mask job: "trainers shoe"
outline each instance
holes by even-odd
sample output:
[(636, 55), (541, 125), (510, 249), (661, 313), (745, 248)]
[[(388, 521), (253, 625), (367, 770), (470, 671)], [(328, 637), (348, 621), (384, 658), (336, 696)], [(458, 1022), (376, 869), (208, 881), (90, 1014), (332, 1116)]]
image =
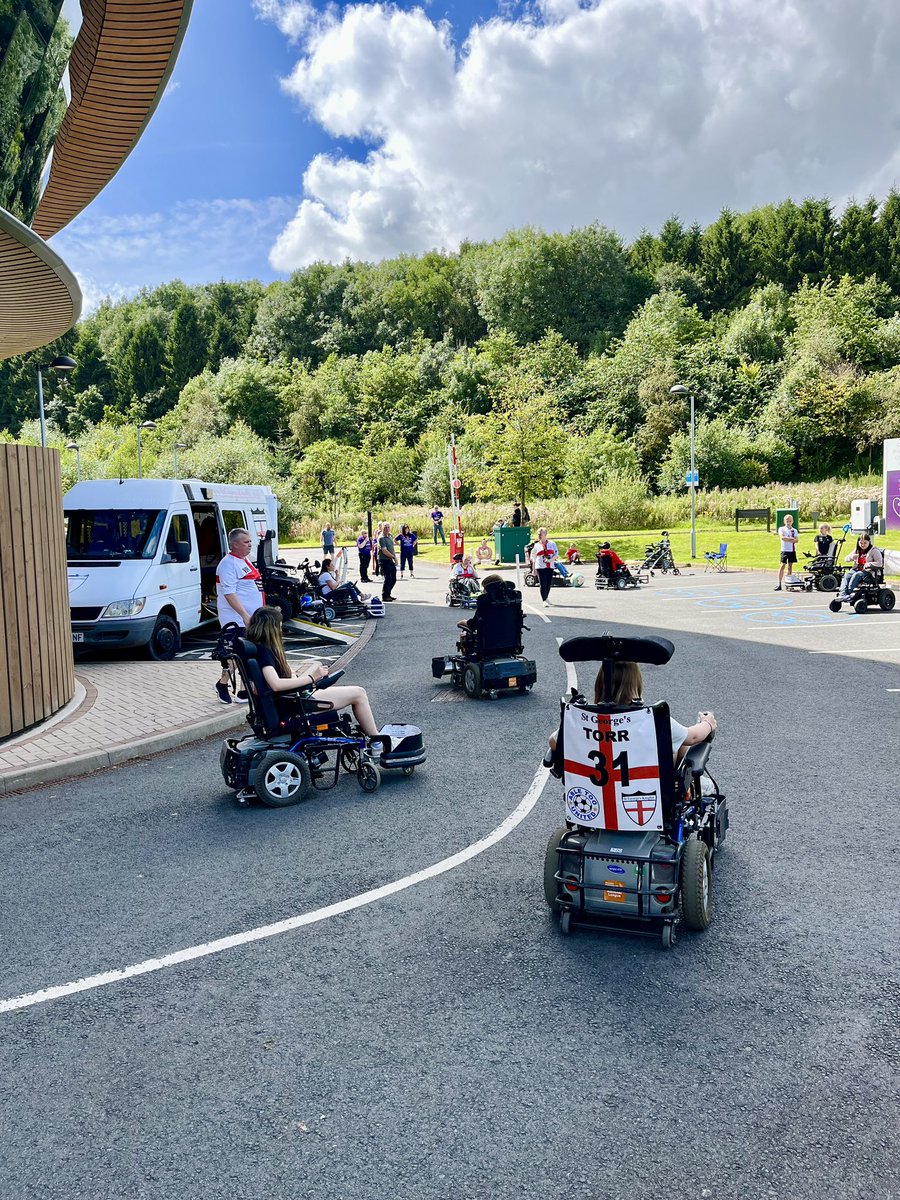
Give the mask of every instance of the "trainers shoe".
[(778, 585), (772, 590), (777, 591), (778, 591), (782, 590), (782, 586), (780, 585)]
[(545, 608), (550, 607), (550, 602), (546, 600), (545, 599), (542, 603)]
[(382, 597), (383, 602), (394, 602), (395, 598), (391, 596), (386, 596)]
[(234, 698), (237, 703), (248, 703), (248, 697), (247, 692), (243, 689), (239, 689)]
[(229, 687), (227, 684), (221, 682), (217, 682), (215, 688), (219, 701), (224, 704), (230, 704), (233, 702)]

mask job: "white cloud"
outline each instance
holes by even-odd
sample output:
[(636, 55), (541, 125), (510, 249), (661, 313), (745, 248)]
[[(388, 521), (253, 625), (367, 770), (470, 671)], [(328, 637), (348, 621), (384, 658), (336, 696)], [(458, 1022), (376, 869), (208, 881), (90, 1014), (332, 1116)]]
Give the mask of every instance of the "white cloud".
[(300, 58), (285, 87), (333, 137), (354, 139), (369, 147), (362, 162), (339, 153), (314, 158), (304, 173), (304, 199), (273, 245), (270, 261), (286, 271), (316, 259), (373, 258), (497, 236), (509, 227), (530, 223), (561, 230), (599, 219), (629, 237), (660, 224), (672, 211), (706, 223), (725, 205), (740, 209), (790, 196), (829, 195), (838, 203), (876, 188), (881, 194), (900, 178), (900, 94), (896, 89), (896, 64), (900, 59), (900, 6), (893, 0), (607, 0), (587, 6), (576, 0), (545, 0), (519, 19), (497, 17), (472, 28), (460, 47), (447, 24), (434, 22), (420, 9), (405, 11), (379, 3), (353, 5), (314, 20), (308, 5), (287, 0), (256, 0), (256, 8), (300, 44)]
[(220, 278), (241, 280), (266, 274), (266, 251), (296, 206), (296, 198), (274, 197), (261, 200), (235, 199), (180, 203), (167, 211), (113, 216), (104, 215), (95, 204), (53, 239), (53, 247), (77, 275), (85, 298), (85, 312), (93, 310), (106, 295), (115, 300), (177, 277), (192, 285)]

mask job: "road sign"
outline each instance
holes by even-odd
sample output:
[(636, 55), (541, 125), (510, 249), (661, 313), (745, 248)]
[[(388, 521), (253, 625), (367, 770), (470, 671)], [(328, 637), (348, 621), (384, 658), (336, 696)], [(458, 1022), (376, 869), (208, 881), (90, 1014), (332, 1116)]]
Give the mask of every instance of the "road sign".
[(695, 488), (699, 486), (699, 472), (697, 469), (692, 473), (689, 469), (685, 474), (685, 482), (687, 486), (693, 485)]
[(452, 480), (452, 486), (455, 491), (459, 490), (461, 486), (461, 482), (458, 478)]

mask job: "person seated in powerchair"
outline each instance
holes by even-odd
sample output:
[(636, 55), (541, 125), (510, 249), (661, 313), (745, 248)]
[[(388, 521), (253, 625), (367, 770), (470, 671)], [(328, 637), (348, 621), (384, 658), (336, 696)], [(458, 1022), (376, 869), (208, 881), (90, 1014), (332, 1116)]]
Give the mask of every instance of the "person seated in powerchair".
[[(279, 715), (287, 722), (286, 733), (305, 725), (304, 701), (310, 701), (309, 694), (318, 682), (330, 673), (322, 663), (305, 664), (295, 673), (290, 667), (285, 652), (282, 629), (282, 614), (278, 608), (263, 606), (252, 615), (247, 631), (247, 640), (253, 643), (264, 682), (273, 694)], [(362, 733), (375, 748), (389, 747), (390, 738), (382, 735), (375, 721), (366, 690), (353, 684), (322, 688), (315, 692), (315, 711), (321, 711), (323, 703), (338, 712), (349, 707)]]
[(598, 567), (596, 583), (598, 587), (603, 586), (604, 581), (607, 587), (615, 587), (618, 581), (622, 581), (626, 584), (633, 585), (637, 582), (627, 566), (607, 541), (599, 545), (597, 556)]
[(340, 584), (333, 572), (334, 564), (330, 557), (326, 557), (321, 564), (318, 583), (322, 598), (337, 608), (352, 606), (369, 607), (373, 598), (361, 592), (351, 581)]
[(521, 595), (510, 581), (506, 581), (498, 574), (490, 574), (483, 579), (483, 589), (476, 602), (476, 610), (472, 617), (457, 624), (460, 631), (456, 655), (432, 659), (432, 672), (435, 679), (449, 673), (455, 687), (462, 686), (471, 697), (478, 697), (485, 691), (493, 696), (501, 691), (525, 691), (536, 682), (536, 667), (534, 662), (523, 657), (522, 632), (524, 628)]
[(840, 592), (836, 599), (840, 603), (850, 600), (860, 587), (879, 583), (883, 575), (884, 560), (882, 551), (874, 545), (868, 534), (862, 534), (858, 539), (856, 551), (848, 557), (848, 561), (856, 561), (858, 569), (847, 572), (843, 579)]

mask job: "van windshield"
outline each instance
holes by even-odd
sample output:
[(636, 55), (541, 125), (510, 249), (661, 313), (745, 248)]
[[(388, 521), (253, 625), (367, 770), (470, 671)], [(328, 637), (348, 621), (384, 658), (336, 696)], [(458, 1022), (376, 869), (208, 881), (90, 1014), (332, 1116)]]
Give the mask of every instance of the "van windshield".
[(161, 510), (126, 509), (122, 510), (70, 510), (66, 512), (67, 530), (67, 560), (106, 559), (151, 559), (155, 556), (164, 523), (165, 512)]

